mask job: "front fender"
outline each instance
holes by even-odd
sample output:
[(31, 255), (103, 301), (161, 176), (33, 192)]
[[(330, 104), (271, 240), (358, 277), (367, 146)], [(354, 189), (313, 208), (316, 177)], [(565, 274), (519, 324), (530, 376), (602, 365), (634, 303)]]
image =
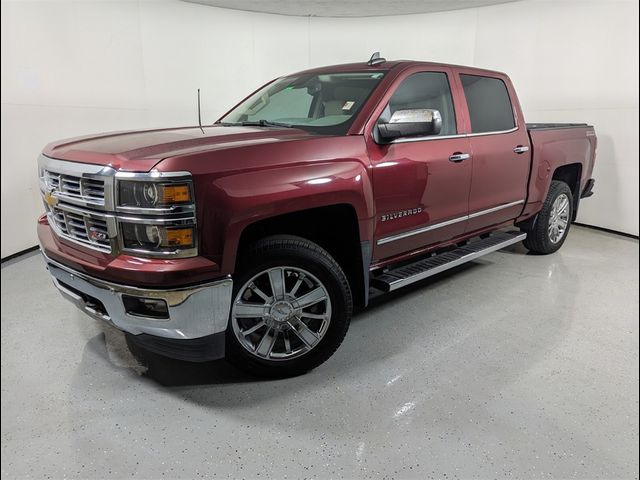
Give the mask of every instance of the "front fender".
[[(358, 161), (324, 161), (234, 173), (214, 180), (211, 186), (209, 198), (202, 208), (212, 210), (200, 212), (204, 218), (202, 235), (206, 250), (215, 251), (218, 247), (222, 253), (222, 273), (233, 273), (236, 255), (242, 231), (254, 222), (285, 214), (333, 205), (344, 204), (352, 206), (358, 219), (361, 240), (370, 240), (372, 233), (371, 221), (374, 214), (374, 206), (371, 183), (365, 167)], [(327, 217), (327, 225), (331, 226), (331, 219)]]

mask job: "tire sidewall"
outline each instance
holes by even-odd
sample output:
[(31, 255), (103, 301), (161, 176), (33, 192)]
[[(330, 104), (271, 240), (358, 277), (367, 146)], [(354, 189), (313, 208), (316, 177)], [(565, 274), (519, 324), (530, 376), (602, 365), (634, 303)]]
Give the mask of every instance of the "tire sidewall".
[[(563, 182), (554, 182), (551, 187), (550, 192), (545, 203), (545, 207), (538, 219), (541, 228), (543, 228), (544, 234), (543, 239), (546, 253), (552, 253), (560, 249), (566, 240), (569, 232), (573, 215), (573, 198), (572, 193), (568, 185)], [(558, 197), (563, 194), (566, 195), (569, 201), (569, 213), (567, 226), (561, 240), (554, 244), (549, 237), (549, 226), (551, 218), (551, 211), (554, 203)]]
[[(228, 359), (256, 373), (271, 376), (290, 376), (303, 373), (322, 363), (335, 351), (342, 341), (348, 328), (352, 310), (351, 294), (344, 274), (338, 265), (325, 253), (304, 248), (276, 247), (261, 252), (249, 254), (243, 263), (246, 267), (239, 269), (240, 273), (234, 281), (232, 302), (226, 334), (226, 354)], [(236, 337), (232, 325), (233, 305), (240, 290), (252, 277), (265, 270), (285, 266), (296, 267), (306, 270), (317, 278), (327, 290), (331, 304), (331, 317), (328, 329), (320, 342), (306, 354), (290, 360), (280, 360), (276, 361), (257, 358), (245, 349)]]

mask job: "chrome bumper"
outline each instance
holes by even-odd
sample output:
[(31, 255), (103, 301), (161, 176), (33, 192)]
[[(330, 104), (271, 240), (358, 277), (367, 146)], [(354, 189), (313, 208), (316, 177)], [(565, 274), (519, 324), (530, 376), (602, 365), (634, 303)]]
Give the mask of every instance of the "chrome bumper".
[[(55, 285), (62, 295), (91, 317), (109, 322), (120, 330), (136, 335), (145, 334), (169, 339), (184, 340), (199, 338), (226, 331), (230, 308), (233, 282), (230, 277), (215, 282), (177, 289), (165, 290), (147, 289), (116, 284), (95, 278), (67, 267), (49, 258), (43, 253), (44, 258)], [(123, 295), (154, 299), (164, 299), (168, 307), (168, 319), (159, 319), (136, 315), (127, 312), (122, 299)]]

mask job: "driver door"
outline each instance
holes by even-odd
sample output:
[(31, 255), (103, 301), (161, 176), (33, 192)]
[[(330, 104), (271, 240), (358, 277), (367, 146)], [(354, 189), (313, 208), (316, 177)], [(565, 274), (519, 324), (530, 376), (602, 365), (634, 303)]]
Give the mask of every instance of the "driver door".
[(410, 70), (398, 78), (383, 101), (377, 122), (389, 122), (390, 116), (399, 110), (424, 109), (438, 110), (442, 118), (442, 128), (437, 134), (399, 138), (387, 142), (373, 139), (374, 135), (368, 135), (367, 140), (371, 162), (376, 214), (375, 222), (373, 260), (380, 261), (448, 240), (463, 234), (467, 225), (469, 191), (471, 183), (472, 163), (471, 152), (468, 137), (457, 132), (464, 130), (457, 120), (464, 118), (459, 108), (460, 100), (452, 91), (452, 71), (440, 67), (433, 70), (418, 68)]

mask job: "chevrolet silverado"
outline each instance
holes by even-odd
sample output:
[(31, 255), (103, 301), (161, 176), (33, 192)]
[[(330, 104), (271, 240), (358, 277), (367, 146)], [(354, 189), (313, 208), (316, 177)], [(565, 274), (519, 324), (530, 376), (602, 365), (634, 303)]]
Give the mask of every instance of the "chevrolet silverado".
[(549, 255), (562, 247), (583, 198), (592, 195), (592, 174), (597, 142), (593, 127), (585, 124), (526, 124), (513, 86), (507, 74), (482, 69), (416, 61), (388, 61), (373, 56), (369, 62), (317, 68), (278, 78), (248, 96), (212, 125), (110, 133), (81, 137), (48, 144), (39, 159), (39, 180), (46, 213), (38, 221), (39, 242), (48, 270), (61, 293), (89, 315), (120, 328), (135, 345), (166, 356), (195, 362), (223, 358), (255, 374), (280, 377), (302, 374), (327, 360), (344, 340), (354, 308), (366, 307), (371, 296), (384, 294), (520, 241), (532, 252)]

